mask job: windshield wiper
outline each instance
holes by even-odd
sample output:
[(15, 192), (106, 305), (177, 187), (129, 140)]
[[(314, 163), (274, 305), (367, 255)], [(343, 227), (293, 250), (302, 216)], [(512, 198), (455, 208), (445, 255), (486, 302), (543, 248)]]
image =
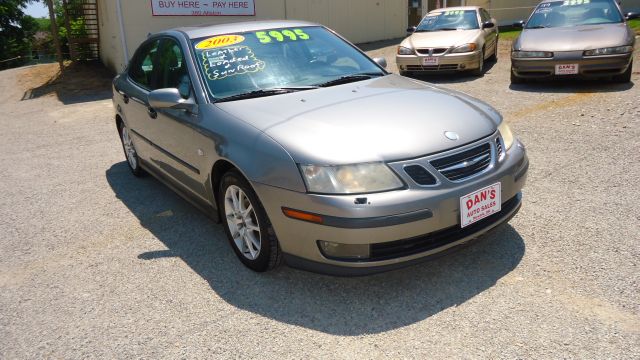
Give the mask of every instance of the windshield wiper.
[(245, 93), (238, 94), (225, 97), (219, 99), (215, 102), (235, 101), (234, 100), (248, 99), (276, 95), (308, 90), (315, 89), (319, 86), (291, 86), (289, 87), (283, 87), (264, 89), (256, 90)]
[(454, 31), (459, 29), (457, 28), (439, 28), (435, 30), (442, 31)]
[(371, 78), (385, 75), (386, 74), (375, 72), (369, 73), (361, 73), (342, 76), (336, 79), (331, 80), (323, 83), (317, 84), (318, 87), (326, 87), (354, 82), (364, 80), (371, 79)]
[(526, 29), (539, 29), (546, 28), (546, 26), (540, 25), (535, 25), (537, 26), (526, 27)]

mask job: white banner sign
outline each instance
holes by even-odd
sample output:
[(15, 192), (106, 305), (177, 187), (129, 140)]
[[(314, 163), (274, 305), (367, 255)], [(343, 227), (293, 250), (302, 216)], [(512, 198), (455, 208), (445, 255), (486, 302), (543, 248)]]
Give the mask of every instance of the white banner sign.
[(240, 0), (234, 1), (230, 0), (224, 1), (200, 0), (151, 0), (152, 12), (154, 16), (255, 16), (255, 4), (254, 0)]

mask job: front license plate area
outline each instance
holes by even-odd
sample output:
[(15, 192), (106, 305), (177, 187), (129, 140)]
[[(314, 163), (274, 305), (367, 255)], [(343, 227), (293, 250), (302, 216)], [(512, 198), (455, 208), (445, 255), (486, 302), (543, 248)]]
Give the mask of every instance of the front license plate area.
[(579, 73), (579, 64), (561, 64), (559, 65), (555, 65), (555, 74), (558, 75), (574, 75)]
[(461, 226), (463, 228), (483, 219), (500, 211), (501, 209), (501, 183), (499, 182), (481, 189), (466, 195), (460, 198), (460, 204)]
[(431, 57), (427, 57), (423, 58), (423, 66), (430, 66), (439, 65), (439, 58), (437, 57), (429, 56)]

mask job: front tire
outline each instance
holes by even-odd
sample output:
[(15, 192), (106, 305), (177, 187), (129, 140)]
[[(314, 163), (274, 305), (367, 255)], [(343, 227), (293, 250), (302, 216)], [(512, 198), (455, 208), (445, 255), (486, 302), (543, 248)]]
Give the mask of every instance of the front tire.
[(119, 132), (122, 145), (128, 165), (131, 171), (134, 176), (140, 177), (144, 175), (144, 171), (141, 167), (140, 160), (131, 137), (129, 130), (124, 123), (121, 123), (119, 127)]
[(477, 69), (473, 70), (473, 74), (477, 76), (482, 76), (484, 72), (485, 54), (485, 48), (483, 47), (481, 54), (481, 59), (480, 57), (479, 65)]
[(633, 63), (632, 61), (629, 65), (627, 70), (623, 73), (619, 75), (617, 75), (613, 77), (613, 81), (619, 83), (629, 83), (631, 80)]
[(513, 67), (511, 69), (511, 79), (510, 77), (511, 84), (521, 84), (525, 83), (525, 79), (517, 76), (514, 74)]
[(496, 39), (496, 42), (494, 47), (494, 51), (492, 55), (490, 56), (489, 61), (494, 62), (492, 63), (497, 63), (498, 59), (498, 49), (499, 51), (498, 44), (498, 39)]
[(236, 255), (245, 266), (257, 272), (263, 272), (277, 267), (282, 262), (282, 254), (273, 228), (263, 207), (256, 194), (246, 179), (238, 171), (232, 170), (223, 175), (218, 192), (218, 208), (222, 218), (222, 222), (228, 239)]

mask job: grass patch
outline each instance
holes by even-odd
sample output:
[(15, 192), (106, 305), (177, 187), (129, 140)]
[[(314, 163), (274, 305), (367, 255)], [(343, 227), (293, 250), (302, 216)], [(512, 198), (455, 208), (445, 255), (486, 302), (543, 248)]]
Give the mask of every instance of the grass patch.
[(640, 19), (633, 19), (635, 20), (630, 20), (628, 23), (630, 27), (634, 30), (637, 35), (640, 35)]
[(516, 39), (518, 37), (522, 30), (518, 28), (510, 27), (506, 27), (502, 28), (502, 26), (499, 30), (499, 35), (501, 40), (505, 40), (512, 41)]

